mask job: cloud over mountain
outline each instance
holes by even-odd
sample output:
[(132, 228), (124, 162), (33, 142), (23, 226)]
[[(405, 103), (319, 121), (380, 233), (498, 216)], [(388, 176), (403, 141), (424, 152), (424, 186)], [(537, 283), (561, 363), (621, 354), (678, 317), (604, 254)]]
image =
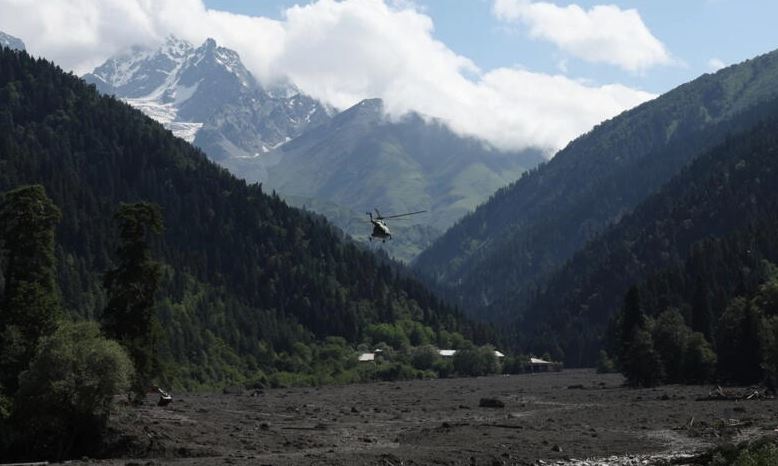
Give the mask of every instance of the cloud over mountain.
[(552, 42), (563, 51), (588, 62), (612, 64), (629, 71), (637, 72), (654, 66), (672, 64), (673, 60), (663, 44), (651, 32), (635, 9), (624, 10), (614, 5), (595, 5), (587, 11), (574, 3), (563, 7), (547, 2), (535, 2), (527, 0), (494, 0), (493, 9), (494, 14), (503, 21), (522, 23), (529, 27), (529, 33), (532, 37)]
[(80, 74), (87, 71), (119, 51), (136, 44), (153, 45), (171, 33), (199, 44), (208, 36), (239, 52), (247, 67), (265, 84), (287, 79), (307, 94), (343, 110), (364, 98), (381, 97), (389, 114), (397, 117), (413, 110), (442, 120), (460, 134), (480, 137), (499, 148), (517, 150), (534, 146), (553, 151), (596, 124), (654, 96), (619, 84), (595, 86), (564, 76), (539, 73), (517, 68), (479, 69), (470, 59), (458, 54), (435, 38), (432, 18), (405, 2), (389, 3), (383, 0), (323, 0), (287, 9), (282, 20), (240, 15), (206, 8), (201, 0), (100, 0), (16, 0), (0, 3), (0, 28), (24, 39), (32, 53), (43, 55)]

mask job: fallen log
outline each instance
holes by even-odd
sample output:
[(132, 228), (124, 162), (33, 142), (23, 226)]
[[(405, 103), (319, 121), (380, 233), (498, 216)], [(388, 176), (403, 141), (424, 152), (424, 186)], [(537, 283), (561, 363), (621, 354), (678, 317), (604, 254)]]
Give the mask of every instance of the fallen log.
[(710, 390), (707, 396), (696, 398), (696, 401), (727, 401), (754, 400), (771, 399), (775, 396), (768, 395), (767, 390), (757, 386), (749, 387), (740, 391), (732, 390), (724, 390), (721, 386), (717, 386)]

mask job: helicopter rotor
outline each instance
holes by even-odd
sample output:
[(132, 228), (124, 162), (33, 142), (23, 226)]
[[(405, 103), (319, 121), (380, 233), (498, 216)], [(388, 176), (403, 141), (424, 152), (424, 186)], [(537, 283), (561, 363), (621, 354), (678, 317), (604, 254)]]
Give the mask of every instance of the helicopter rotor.
[(426, 212), (426, 210), (421, 210), (419, 211), (412, 212), (382, 217), (379, 218), (383, 219), (390, 219), (408, 216)]

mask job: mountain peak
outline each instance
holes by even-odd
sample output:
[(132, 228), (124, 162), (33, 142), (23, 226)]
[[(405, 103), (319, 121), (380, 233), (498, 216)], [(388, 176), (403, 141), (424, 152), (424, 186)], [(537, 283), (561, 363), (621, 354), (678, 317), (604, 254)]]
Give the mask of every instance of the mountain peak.
[(0, 46), (9, 48), (17, 50), (25, 50), (25, 45), (22, 40), (18, 38), (0, 31)]
[(350, 120), (356, 118), (363, 122), (372, 121), (378, 121), (384, 118), (384, 107), (383, 100), (379, 98), (369, 98), (361, 101), (349, 108), (345, 110), (340, 114), (336, 116), (336, 119), (343, 120)]
[(191, 43), (172, 34), (166, 38), (164, 43), (159, 47), (158, 51), (172, 57), (183, 57), (190, 53), (194, 48)]
[(209, 49), (215, 49), (217, 46), (215, 39), (208, 37), (205, 41), (202, 46), (204, 48), (208, 50)]
[(165, 39), (165, 44), (177, 44), (183, 42), (188, 42), (183, 39), (181, 39), (177, 36), (176, 35), (171, 33)]
[(365, 109), (379, 110), (383, 111), (383, 100), (380, 98), (368, 98), (370, 99), (365, 99), (359, 102), (355, 107), (359, 107)]

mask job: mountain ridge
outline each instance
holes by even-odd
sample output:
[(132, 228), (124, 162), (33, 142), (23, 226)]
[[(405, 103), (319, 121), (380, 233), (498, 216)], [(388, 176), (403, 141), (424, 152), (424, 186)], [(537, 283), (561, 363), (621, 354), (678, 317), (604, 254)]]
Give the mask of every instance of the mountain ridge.
[[(576, 139), (549, 161), (506, 188), (495, 193), (490, 200), (460, 221), (419, 256), (415, 264), (418, 271), (439, 286), (447, 287), (460, 304), (475, 309), (485, 318), (510, 318), (525, 302), (524, 297), (515, 305), (501, 309), (485, 309), (498, 301), (506, 290), (522, 288), (528, 296), (543, 285), (545, 279), (586, 243), (609, 225), (614, 223), (681, 169), (703, 149), (721, 141), (723, 134), (712, 134), (708, 140), (698, 140), (704, 128), (717, 122), (728, 122), (763, 99), (778, 96), (778, 89), (771, 84), (778, 75), (778, 52), (772, 52), (712, 74), (706, 74), (665, 94), (598, 125), (586, 134)], [(664, 149), (671, 143), (682, 147), (671, 156)]]
[(20, 39), (4, 32), (0, 30), (0, 47), (7, 47), (14, 50), (18, 50), (25, 51), (26, 49), (24, 42)]
[[(675, 297), (684, 288), (688, 300), (693, 302), (695, 290), (702, 287), (717, 292), (704, 298), (712, 320), (719, 316), (742, 283), (752, 283), (741, 290), (755, 289), (760, 260), (778, 261), (778, 249), (775, 241), (760, 241), (758, 237), (778, 233), (778, 191), (770, 181), (778, 170), (778, 137), (778, 97), (755, 107), (737, 130), (732, 131), (725, 141), (702, 154), (616, 224), (612, 225), (575, 255), (549, 279), (548, 284), (533, 297), (519, 326), (527, 336), (537, 332), (538, 328), (551, 329), (569, 364), (578, 365), (594, 362), (598, 348), (596, 335), (603, 338), (608, 320), (621, 307), (623, 298), (630, 286), (640, 284), (645, 290), (652, 286), (650, 304), (644, 306), (654, 316), (669, 308), (684, 304)], [(704, 265), (708, 260), (705, 255), (730, 257), (733, 262), (744, 264), (741, 270), (728, 271), (729, 280), (714, 275), (727, 267), (708, 270)], [(694, 331), (705, 331), (704, 326), (689, 317)], [(671, 283), (661, 279), (662, 274), (676, 278)], [(741, 245), (740, 252), (730, 245)], [(721, 247), (731, 249), (723, 255)], [(695, 311), (686, 309), (687, 316)], [(684, 267), (694, 273), (684, 273)]]

